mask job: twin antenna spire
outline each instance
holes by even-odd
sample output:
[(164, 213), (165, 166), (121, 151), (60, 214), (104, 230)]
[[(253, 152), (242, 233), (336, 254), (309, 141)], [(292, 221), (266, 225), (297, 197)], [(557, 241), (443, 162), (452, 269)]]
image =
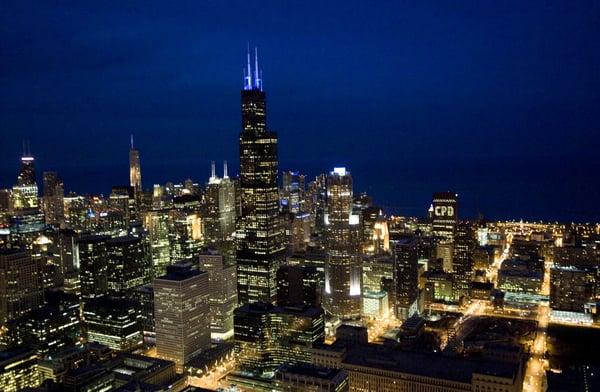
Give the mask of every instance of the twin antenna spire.
[(244, 90), (263, 90), (262, 77), (262, 70), (259, 69), (258, 60), (257, 48), (255, 46), (254, 61), (254, 69), (252, 71), (251, 62), (250, 48), (248, 44), (247, 57), (247, 66), (244, 70)]
[[(218, 177), (216, 175), (215, 161), (211, 161), (211, 176), (209, 180), (209, 181), (213, 180), (212, 181), (218, 180)], [(223, 166), (223, 178), (228, 178), (228, 171), (227, 162), (225, 159)]]

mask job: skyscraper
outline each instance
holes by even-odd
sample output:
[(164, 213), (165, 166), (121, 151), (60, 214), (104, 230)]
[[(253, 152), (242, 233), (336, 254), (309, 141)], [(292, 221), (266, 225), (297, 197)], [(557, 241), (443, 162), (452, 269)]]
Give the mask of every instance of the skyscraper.
[(0, 323), (4, 324), (7, 320), (14, 319), (42, 306), (44, 301), (42, 278), (42, 267), (39, 261), (31, 257), (27, 252), (16, 249), (0, 249)]
[(17, 183), (13, 188), (13, 209), (16, 211), (38, 208), (38, 188), (35, 175), (35, 160), (31, 153), (25, 150), (21, 160), (21, 168), (17, 179)]
[(177, 263), (167, 267), (167, 274), (154, 280), (156, 339), (156, 344), (158, 357), (169, 360), (174, 361), (179, 369), (187, 362), (202, 351), (210, 348), (210, 325), (209, 294), (209, 274), (196, 268), (190, 263)]
[(51, 171), (43, 173), (43, 209), (46, 223), (52, 224), (60, 226), (64, 221), (64, 185), (62, 180), (58, 176), (56, 172)]
[(131, 137), (131, 147), (129, 153), (130, 184), (130, 186), (134, 188), (134, 192), (136, 200), (139, 201), (140, 196), (142, 191), (141, 172), (140, 155), (138, 150), (134, 148), (133, 139), (133, 134)]
[(454, 238), (454, 232), (458, 216), (458, 195), (452, 192), (438, 192), (433, 194), (432, 213), (432, 224), (433, 234), (451, 242)]
[(199, 265), (201, 270), (208, 272), (209, 276), (210, 305), (211, 321), (211, 340), (220, 341), (228, 339), (233, 336), (233, 313), (237, 304), (236, 279), (236, 269), (235, 265), (228, 265), (224, 256), (220, 254), (213, 249), (208, 249), (199, 256)]
[(353, 185), (351, 174), (344, 168), (335, 168), (327, 178), (327, 214), (325, 218), (327, 229), (327, 245), (329, 255), (325, 270), (325, 299), (324, 304), (329, 313), (341, 319), (350, 319), (360, 317), (361, 305), (361, 292), (362, 270), (360, 250), (360, 241), (361, 237), (359, 219), (357, 215), (352, 214), (353, 190)]
[(418, 243), (419, 239), (415, 237), (402, 240), (396, 243), (395, 248), (396, 259), (395, 264), (396, 292), (396, 317), (403, 321), (409, 318), (414, 314), (418, 312), (418, 298), (419, 294), (418, 279)]
[(474, 232), (472, 226), (467, 222), (460, 222), (455, 226), (455, 231), (453, 255), (453, 291), (456, 299), (463, 297), (470, 297), (469, 289), (473, 275), (473, 251), (476, 245)]
[(235, 230), (235, 221), (236, 217), (235, 206), (235, 186), (232, 180), (228, 177), (227, 170), (227, 163), (225, 160), (224, 165), (224, 175), (220, 179), (216, 174), (214, 162), (212, 162), (211, 169), (211, 176), (207, 185), (203, 201), (203, 213), (204, 235), (205, 243), (211, 246), (218, 246), (221, 242), (231, 240)]
[(258, 60), (255, 53), (254, 74), (250, 65), (250, 53), (244, 80), (244, 87), (241, 93), (242, 109), (242, 131), (240, 137), (240, 186), (242, 214), (239, 220), (237, 233), (238, 243), (237, 259), (238, 299), (240, 304), (259, 301), (273, 302), (276, 295), (276, 272), (284, 256), (284, 237), (279, 210), (279, 198), (277, 182), (278, 167), (277, 150), (277, 134), (268, 130), (266, 124), (266, 107), (265, 94), (262, 87), (262, 79), (259, 75)]

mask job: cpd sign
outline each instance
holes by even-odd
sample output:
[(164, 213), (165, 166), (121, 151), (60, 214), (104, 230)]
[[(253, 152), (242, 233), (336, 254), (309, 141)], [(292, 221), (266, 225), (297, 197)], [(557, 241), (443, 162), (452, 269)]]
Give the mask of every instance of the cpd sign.
[(444, 216), (449, 217), (453, 217), (454, 215), (454, 207), (452, 206), (436, 206), (434, 210), (434, 214), (437, 216), (443, 217)]

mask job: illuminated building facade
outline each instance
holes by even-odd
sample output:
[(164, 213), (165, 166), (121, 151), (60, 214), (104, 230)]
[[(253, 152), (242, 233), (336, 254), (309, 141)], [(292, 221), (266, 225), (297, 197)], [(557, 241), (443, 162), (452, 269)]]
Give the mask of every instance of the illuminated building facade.
[(4, 392), (17, 392), (29, 388), (37, 388), (42, 382), (37, 363), (38, 360), (36, 352), (22, 348), (13, 350), (5, 351), (0, 352), (0, 389)]
[(456, 225), (454, 243), (454, 252), (452, 261), (453, 271), (454, 294), (457, 299), (470, 297), (470, 287), (473, 276), (473, 252), (476, 245), (475, 234), (471, 225), (467, 222), (461, 222)]
[(210, 290), (209, 273), (204, 271), (199, 271), (197, 267), (189, 263), (177, 263), (167, 267), (167, 274), (157, 278), (153, 282), (154, 292), (154, 306), (157, 354), (159, 358), (174, 361), (179, 369), (188, 361), (202, 352), (209, 349), (211, 344)]
[(139, 286), (150, 283), (151, 261), (148, 250), (148, 244), (143, 237), (130, 236), (125, 236), (112, 238), (106, 241), (107, 275), (107, 288), (110, 295), (119, 296), (126, 296)]
[(91, 299), (85, 302), (83, 316), (85, 324), (86, 337), (89, 342), (96, 342), (107, 345), (110, 349), (125, 351), (134, 349), (140, 346), (143, 341), (139, 308), (139, 304), (126, 298), (104, 297)]
[(203, 214), (204, 240), (205, 244), (212, 246), (217, 246), (223, 242), (232, 240), (235, 230), (236, 219), (235, 200), (235, 183), (228, 177), (227, 168), (227, 162), (224, 163), (224, 173), (221, 179), (216, 174), (214, 162), (212, 164), (211, 176), (207, 185), (203, 205), (204, 209)]
[(419, 296), (418, 275), (418, 258), (419, 238), (414, 237), (399, 241), (395, 244), (396, 264), (396, 271), (395, 275), (396, 281), (396, 317), (400, 320), (406, 320), (418, 312), (418, 300)]
[(281, 203), (284, 211), (296, 214), (304, 210), (305, 186), (305, 176), (297, 171), (284, 171), (282, 174), (282, 178)]
[(454, 237), (454, 231), (458, 216), (458, 194), (451, 192), (438, 192), (433, 194), (433, 200), (431, 212), (432, 214), (432, 227), (434, 235), (446, 240), (453, 241)]
[(130, 186), (133, 188), (136, 200), (140, 201), (139, 200), (142, 190), (141, 170), (140, 155), (138, 150), (134, 148), (133, 139), (133, 134), (131, 137), (131, 146), (129, 152), (129, 158)]
[(43, 209), (46, 223), (58, 226), (64, 223), (64, 183), (58, 176), (56, 172), (43, 172)]
[(258, 376), (273, 372), (277, 366), (288, 363), (311, 363), (311, 349), (323, 343), (324, 339), (324, 313), (321, 307), (306, 307), (302, 308), (290, 307), (275, 307), (268, 303), (251, 303), (242, 306), (235, 310), (234, 317), (234, 325), (236, 348), (239, 362), (243, 370), (249, 371)]
[(83, 300), (95, 298), (103, 296), (108, 293), (108, 269), (107, 242), (111, 236), (103, 235), (87, 235), (79, 237), (77, 241), (78, 251), (78, 257), (80, 269), (80, 275), (81, 295)]
[(550, 306), (552, 310), (583, 313), (587, 303), (593, 302), (597, 273), (596, 268), (589, 266), (559, 265), (555, 265), (550, 271)]
[(13, 210), (16, 211), (30, 209), (37, 209), (39, 204), (38, 201), (38, 188), (35, 173), (35, 161), (33, 156), (29, 153), (25, 153), (21, 159), (21, 165), (20, 172), (17, 179), (17, 184), (13, 187), (12, 198)]
[(316, 267), (312, 266), (288, 265), (282, 265), (277, 272), (277, 306), (290, 306), (297, 307), (312, 306), (316, 307), (321, 306), (321, 295), (320, 274)]
[(361, 301), (362, 271), (360, 247), (361, 241), (359, 219), (357, 215), (352, 214), (353, 189), (351, 174), (344, 168), (335, 168), (327, 178), (327, 213), (325, 220), (327, 231), (327, 244), (328, 258), (325, 270), (325, 296), (324, 306), (329, 313), (341, 319), (349, 319), (361, 317)]
[(279, 195), (277, 181), (278, 168), (277, 147), (277, 134), (268, 130), (266, 123), (266, 102), (258, 67), (258, 61), (255, 56), (254, 75), (250, 66), (250, 56), (248, 52), (248, 65), (244, 81), (244, 88), (241, 93), (242, 107), (242, 131), (240, 135), (240, 181), (241, 215), (238, 221), (237, 236), (238, 245), (237, 260), (238, 300), (240, 304), (260, 301), (273, 302), (276, 295), (276, 272), (284, 257), (285, 244), (281, 218), (279, 212)]
[(225, 257), (212, 249), (206, 249), (199, 257), (199, 266), (202, 271), (208, 272), (209, 280), (210, 304), (211, 328), (211, 340), (216, 341), (227, 340), (233, 336), (233, 313), (237, 304), (236, 265), (226, 263)]
[(150, 244), (150, 250), (153, 267), (154, 276), (161, 276), (165, 274), (167, 266), (171, 264), (171, 257), (169, 235), (169, 211), (164, 209), (147, 211), (144, 215), (144, 227), (147, 231)]
[(39, 308), (43, 306), (44, 300), (42, 274), (42, 268), (38, 260), (33, 259), (27, 252), (16, 249), (0, 249), (0, 323), (4, 323), (8, 320), (15, 319), (31, 311)]

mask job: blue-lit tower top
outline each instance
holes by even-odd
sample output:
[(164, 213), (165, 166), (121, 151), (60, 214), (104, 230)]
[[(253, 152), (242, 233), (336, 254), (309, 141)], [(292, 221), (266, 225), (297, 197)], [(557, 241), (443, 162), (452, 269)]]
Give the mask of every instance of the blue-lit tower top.
[(251, 63), (251, 58), (250, 49), (248, 45), (247, 58), (247, 66), (244, 70), (244, 90), (258, 90), (263, 91), (262, 76), (262, 70), (259, 69), (258, 60), (257, 48), (255, 46), (254, 66), (254, 70), (252, 70)]

